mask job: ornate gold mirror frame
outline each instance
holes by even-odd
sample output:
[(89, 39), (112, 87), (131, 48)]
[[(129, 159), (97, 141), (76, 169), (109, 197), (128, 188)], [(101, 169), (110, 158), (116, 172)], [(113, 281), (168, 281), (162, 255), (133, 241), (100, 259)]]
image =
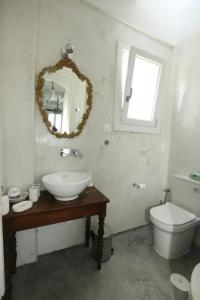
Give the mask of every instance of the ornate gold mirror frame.
[[(92, 91), (93, 93), (92, 85), (90, 81), (85, 75), (81, 73), (76, 65), (70, 58), (67, 57), (62, 59), (57, 63), (53, 66), (43, 68), (43, 69), (39, 74), (37, 79), (36, 92), (36, 101), (38, 105), (43, 120), (49, 132), (58, 138), (73, 138), (80, 135), (85, 125), (91, 111), (92, 107), (92, 98), (93, 96)], [(45, 83), (44, 74), (47, 73), (52, 73), (63, 68), (63, 67), (70, 68), (78, 77), (81, 81), (86, 81), (87, 83), (87, 89), (86, 87), (87, 95), (86, 105), (87, 107), (85, 113), (84, 113), (81, 121), (77, 127), (77, 131), (74, 131), (70, 133), (65, 132), (63, 133), (55, 132), (51, 129), (52, 125), (50, 121), (48, 119), (48, 114), (45, 110), (44, 108), (43, 93), (43, 88)]]

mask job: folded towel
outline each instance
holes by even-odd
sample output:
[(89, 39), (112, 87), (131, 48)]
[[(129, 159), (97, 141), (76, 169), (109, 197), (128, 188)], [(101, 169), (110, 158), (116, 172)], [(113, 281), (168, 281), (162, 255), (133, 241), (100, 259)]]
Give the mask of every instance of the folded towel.
[(0, 299), (4, 296), (5, 290), (5, 281), (4, 264), (4, 255), (3, 242), (3, 238), (2, 221), (2, 216), (8, 213), (9, 211), (9, 200), (8, 196), (1, 196), (0, 199)]
[(198, 181), (200, 181), (200, 172), (194, 172), (189, 175), (191, 179)]
[(1, 214), (4, 215), (6, 215), (9, 211), (9, 197), (6, 195), (3, 196), (2, 197), (1, 195), (0, 200)]

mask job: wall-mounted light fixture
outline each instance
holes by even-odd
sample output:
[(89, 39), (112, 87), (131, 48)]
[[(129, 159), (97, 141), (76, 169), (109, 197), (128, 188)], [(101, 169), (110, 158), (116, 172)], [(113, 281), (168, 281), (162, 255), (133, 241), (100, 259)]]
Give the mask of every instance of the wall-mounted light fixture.
[(67, 43), (65, 47), (64, 52), (62, 49), (62, 58), (64, 58), (69, 57), (69, 55), (74, 53), (74, 48), (73, 44), (69, 43)]
[(47, 102), (57, 102), (57, 97), (55, 93), (54, 84), (52, 80), (52, 85), (51, 89)]

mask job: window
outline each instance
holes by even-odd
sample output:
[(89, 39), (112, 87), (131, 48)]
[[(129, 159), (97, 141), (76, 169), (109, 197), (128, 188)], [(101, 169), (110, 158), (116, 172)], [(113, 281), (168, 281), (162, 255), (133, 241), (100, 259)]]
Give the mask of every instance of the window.
[(51, 123), (54, 131), (60, 131), (61, 133), (62, 129), (62, 114), (59, 114), (58, 112), (58, 114), (54, 112), (48, 112), (48, 119)]
[(159, 91), (163, 66), (163, 61), (156, 57), (139, 49), (118, 44), (117, 70), (116, 83), (115, 119), (114, 128), (117, 130), (150, 133), (157, 133), (159, 130)]

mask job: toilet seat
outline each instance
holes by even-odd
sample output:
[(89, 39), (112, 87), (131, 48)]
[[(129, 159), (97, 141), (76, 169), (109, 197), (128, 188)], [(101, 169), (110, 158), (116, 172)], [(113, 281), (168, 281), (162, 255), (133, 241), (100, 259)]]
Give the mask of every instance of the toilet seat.
[(161, 223), (165, 224), (169, 226), (178, 226), (187, 224), (195, 220), (196, 218), (197, 217), (193, 214), (189, 212), (184, 209), (177, 206), (172, 203), (171, 203), (167, 202), (169, 203), (152, 208), (151, 207), (150, 214), (152, 218), (160, 223)]
[(200, 218), (197, 217), (192, 221), (185, 224), (177, 225), (169, 225), (157, 220), (151, 215), (150, 214), (150, 218), (153, 224), (157, 227), (163, 230), (164, 231), (171, 233), (177, 233), (181, 232), (185, 230), (187, 230), (196, 226), (198, 225), (196, 224), (200, 224)]

